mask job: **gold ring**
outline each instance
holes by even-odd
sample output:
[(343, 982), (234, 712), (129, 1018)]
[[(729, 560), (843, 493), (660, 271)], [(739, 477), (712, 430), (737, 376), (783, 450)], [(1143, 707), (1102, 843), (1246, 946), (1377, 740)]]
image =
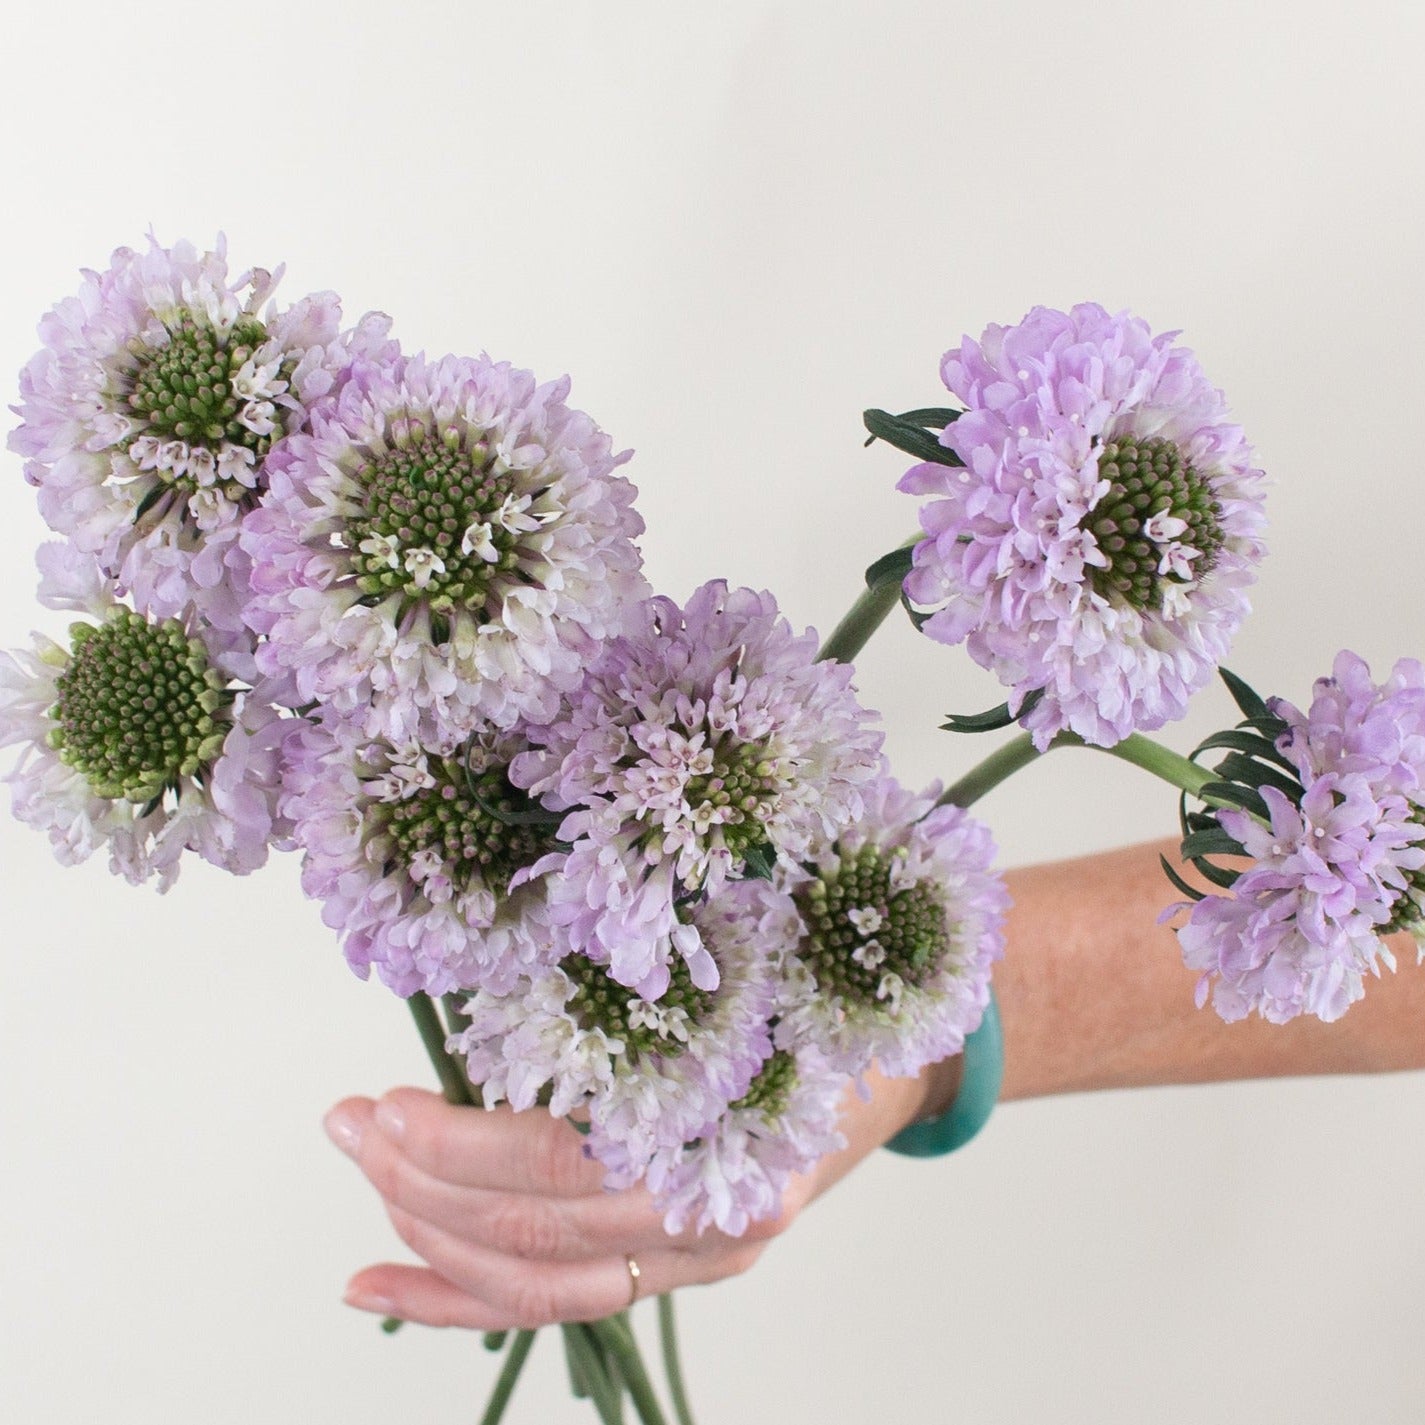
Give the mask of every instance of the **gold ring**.
[(631, 1308), (638, 1298), (641, 1272), (637, 1262), (633, 1255), (626, 1253), (624, 1258), (629, 1278), (630, 1287), (628, 1304)]

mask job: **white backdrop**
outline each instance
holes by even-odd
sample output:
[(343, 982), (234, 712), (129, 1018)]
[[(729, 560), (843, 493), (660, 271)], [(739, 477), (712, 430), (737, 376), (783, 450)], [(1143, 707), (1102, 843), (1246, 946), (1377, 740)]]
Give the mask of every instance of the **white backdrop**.
[[(572, 372), (575, 399), (636, 455), (650, 577), (675, 597), (714, 575), (775, 591), (796, 623), (831, 627), (868, 563), (914, 527), (894, 452), (861, 449), (860, 409), (935, 403), (942, 349), (1034, 305), (1093, 299), (1185, 332), (1274, 475), (1270, 561), (1233, 661), (1261, 687), (1296, 697), (1346, 644), (1383, 672), (1396, 655), (1425, 653), (1416, 568), (1425, 502), (1418, 411), (1425, 381), (1422, 12), (1413, 4), (1223, 3), (790, 3), (653, 4), (299, 3), (258, 9), (139, 3), (30, 6), (0, 34), (0, 386), (12, 401), (39, 315), (118, 245), (228, 233), (236, 265), (289, 263), (284, 296), (335, 287), (351, 315), (384, 307), (408, 350), (490, 352), (549, 376)], [(317, 1126), (337, 1097), (429, 1077), (402, 1005), (350, 976), (286, 861), (245, 882), (190, 866), (165, 901), (111, 879), (102, 863), (61, 872), (42, 838), (3, 817), (4, 953), (0, 957), (0, 1417), (19, 1422), (469, 1422), (494, 1373), (473, 1337), (411, 1329), (390, 1340), (337, 1299), (350, 1270), (401, 1251), (370, 1192)], [(941, 1163), (878, 1157), (814, 1208), (747, 1278), (683, 1297), (688, 1369), (700, 1420), (1036, 1422), (1417, 1422), (1425, 1412), (1418, 1339), (1425, 1076), (1117, 1093), (1007, 1107), (973, 1149)], [(1172, 831), (1173, 800), (1108, 758), (1051, 758), (982, 804), (1010, 865)], [(942, 714), (998, 700), (968, 659), (894, 628), (863, 659), (861, 690), (886, 715), (897, 772), (911, 783), (965, 769), (972, 749), (932, 730)], [(37, 624), (29, 552), (43, 532), (15, 455), (3, 454), (0, 643), (17, 646)], [(576, 1421), (553, 1340), (538, 1346), (510, 1421)], [(1232, 713), (1215, 692), (1168, 738), (1181, 749)]]

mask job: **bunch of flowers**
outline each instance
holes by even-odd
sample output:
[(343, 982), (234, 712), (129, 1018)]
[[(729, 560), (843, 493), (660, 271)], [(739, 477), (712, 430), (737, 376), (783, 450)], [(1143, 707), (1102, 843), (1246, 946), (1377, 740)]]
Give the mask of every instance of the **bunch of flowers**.
[[(1038, 309), (946, 354), (941, 375), (964, 407), (866, 414), (870, 431), (918, 457), (900, 488), (924, 496), (921, 538), (870, 567), (865, 592), (825, 644), (789, 626), (771, 595), (710, 580), (680, 604), (644, 580), (628, 458), (554, 383), (488, 357), (405, 355), (379, 313), (346, 328), (330, 292), (278, 307), (268, 271), (229, 276), (225, 252), (151, 242), (142, 254), (123, 249), (44, 319), (11, 438), (58, 541), (41, 549), (41, 604), (78, 616), (66, 639), (0, 658), (0, 743), (20, 746), (13, 805), (71, 863), (106, 847), (115, 872), (168, 888), (186, 850), (239, 875), (288, 849), (352, 967), (410, 1000), (451, 1099), (577, 1116), (612, 1188), (645, 1183), (670, 1229), (741, 1231), (776, 1212), (790, 1177), (840, 1145), (841, 1105), (872, 1069), (906, 1076), (959, 1051), (985, 1015), (1008, 902), (988, 831), (965, 808), (1050, 746), (1095, 744), (1161, 775), (1203, 804), (1185, 817), (1183, 853), (1227, 897), (1194, 891), (1181, 949), (1223, 1017), (1339, 1016), (1390, 954), (1381, 936), (1425, 925), (1425, 671), (1402, 662), (1384, 686), (1345, 653), (1305, 714), (1229, 678), (1247, 720), (1183, 759), (1141, 736), (1178, 715), (1226, 654), (1262, 551), (1261, 472), (1192, 355), (1127, 314)], [(852, 659), (898, 599), (932, 640), (965, 645), (1009, 689), (1005, 706), (947, 727), (1025, 730), (952, 785), (914, 793), (894, 781), (853, 683)], [(1210, 773), (1195, 758), (1212, 748), (1228, 753)]]

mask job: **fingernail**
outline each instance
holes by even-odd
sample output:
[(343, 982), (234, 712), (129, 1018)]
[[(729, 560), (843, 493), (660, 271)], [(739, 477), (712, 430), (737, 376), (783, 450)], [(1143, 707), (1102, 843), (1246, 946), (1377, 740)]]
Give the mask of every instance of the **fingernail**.
[(344, 1303), (357, 1309), (384, 1315), (397, 1315), (395, 1302), (387, 1297), (350, 1286), (343, 1295)]
[(399, 1141), (403, 1136), (405, 1125), (404, 1115), (398, 1106), (389, 1100), (381, 1100), (376, 1106), (374, 1116), (378, 1126), (386, 1136), (394, 1141)]
[(360, 1145), (361, 1133), (358, 1125), (339, 1110), (333, 1109), (323, 1118), (323, 1126), (332, 1142), (348, 1156), (355, 1157)]

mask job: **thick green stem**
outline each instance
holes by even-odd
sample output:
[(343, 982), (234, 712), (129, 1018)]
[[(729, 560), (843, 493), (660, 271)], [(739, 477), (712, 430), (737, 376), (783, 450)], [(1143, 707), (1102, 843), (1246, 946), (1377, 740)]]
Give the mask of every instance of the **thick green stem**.
[(644, 1425), (667, 1425), (666, 1419), (643, 1364), (639, 1347), (624, 1317), (614, 1316), (589, 1325), (590, 1331), (596, 1334), (606, 1349), (616, 1362)]
[(511, 1345), (484, 1414), (481, 1418), (481, 1425), (497, 1425), (503, 1415), (533, 1342), (536, 1332), (532, 1330), (520, 1330)]
[(562, 1328), (573, 1371), (577, 1373), (604, 1425), (622, 1425), (622, 1412), (619, 1400), (601, 1360), (594, 1328), (580, 1323), (568, 1323)]
[(459, 1065), (452, 1060), (445, 1047), (447, 1032), (431, 999), (421, 991), (409, 996), (408, 1002), (429, 1058), (441, 1084), (443, 1095), (450, 1104), (468, 1104), (472, 1102), (468, 1085)]
[(995, 751), (949, 787), (939, 799), (939, 805), (952, 805), (966, 809), (1015, 772), (1032, 762), (1040, 755), (1028, 733), (1022, 733)]
[(1213, 798), (1202, 799), (1200, 795), (1203, 785), (1217, 779), (1214, 773), (1136, 732), (1112, 747), (1099, 749), (1145, 770), (1183, 791), (1212, 804)]
[(658, 1308), (660, 1336), (664, 1366), (675, 1413), (680, 1425), (694, 1425), (684, 1386), (678, 1347), (673, 1296), (671, 1292), (662, 1294), (658, 1298)]
[[(864, 590), (824, 643), (817, 655), (818, 659), (850, 663), (855, 659), (875, 631), (899, 602), (901, 595), (901, 579), (889, 573)], [(923, 537), (917, 534), (906, 541), (900, 548), (908, 548)]]

